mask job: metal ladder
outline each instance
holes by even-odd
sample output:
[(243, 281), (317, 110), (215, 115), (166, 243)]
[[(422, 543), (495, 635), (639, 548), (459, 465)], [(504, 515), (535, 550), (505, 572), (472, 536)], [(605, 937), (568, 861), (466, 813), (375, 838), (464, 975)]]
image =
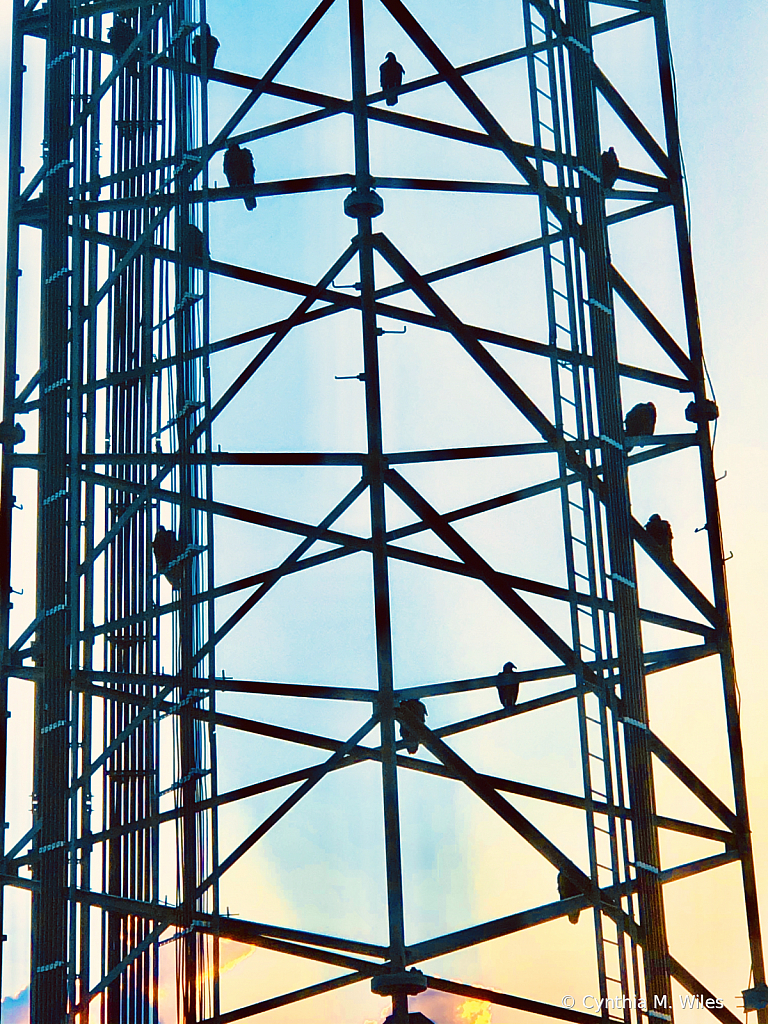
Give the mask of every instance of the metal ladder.
[[(535, 161), (539, 184), (539, 210), (551, 353), (550, 364), (557, 433), (583, 453), (586, 463), (597, 468), (600, 460), (589, 368), (581, 358), (589, 353), (581, 254), (574, 240), (549, 207), (546, 185), (555, 188), (568, 212), (576, 219), (578, 179), (572, 149), (568, 98), (565, 42), (530, 0), (524, 0), (523, 9)], [(611, 598), (606, 557), (602, 508), (585, 481), (576, 479), (561, 450), (558, 454), (566, 568), (570, 601), (572, 648), (605, 685), (599, 693), (577, 677), (579, 731), (591, 880), (602, 889), (619, 886), (630, 879), (631, 843), (628, 818), (615, 812), (624, 805), (621, 751), (615, 693), (614, 641), (608, 605)], [(595, 907), (594, 918), (602, 1018), (629, 1023), (640, 992), (637, 949), (614, 919)], [(619, 901), (625, 911), (632, 913), (631, 896)], [(552, 0), (559, 14), (560, 0)]]

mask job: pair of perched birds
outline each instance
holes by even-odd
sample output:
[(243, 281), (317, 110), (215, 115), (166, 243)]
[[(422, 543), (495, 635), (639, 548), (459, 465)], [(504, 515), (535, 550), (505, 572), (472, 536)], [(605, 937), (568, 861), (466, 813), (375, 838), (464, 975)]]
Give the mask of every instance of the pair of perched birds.
[[(655, 405), (651, 402), (636, 404), (626, 415), (624, 426), (627, 439), (653, 435), (655, 429), (657, 414)], [(672, 545), (673, 535), (670, 523), (655, 512), (645, 525), (645, 530), (659, 546), (665, 559), (671, 562), (673, 558)], [(705, 398), (689, 402), (685, 412), (686, 420), (699, 425), (716, 420), (720, 414), (716, 402)], [(632, 450), (633, 444), (628, 443), (628, 450)]]
[[(517, 701), (520, 683), (515, 677), (515, 665), (507, 661), (498, 675), (497, 689), (502, 706), (506, 708), (513, 708)], [(401, 741), (405, 743), (407, 752), (412, 755), (417, 752), (419, 745), (418, 739), (405, 723), (400, 722), (399, 727)], [(427, 708), (421, 701), (414, 699), (402, 701), (400, 707), (410, 712), (423, 724), (427, 715)]]
[[(624, 424), (625, 434), (627, 439), (653, 435), (655, 428), (657, 416), (657, 411), (653, 402), (636, 404), (626, 415)], [(673, 535), (669, 522), (661, 519), (660, 514), (654, 513), (644, 527), (652, 538), (661, 548), (666, 559), (672, 561), (672, 543)], [(627, 448), (631, 451), (634, 445), (628, 442)]]
[[(212, 35), (209, 24), (205, 24), (200, 32), (192, 41), (191, 49), (193, 60), (201, 69), (204, 65), (209, 72), (214, 69), (215, 59), (220, 46), (219, 40)], [(124, 56), (137, 37), (137, 32), (132, 26), (118, 14), (115, 14), (112, 25), (107, 34), (109, 45), (116, 57), (120, 59)], [(136, 69), (139, 55), (137, 51), (135, 60), (131, 62), (131, 70)]]
[[(255, 183), (255, 167), (252, 154), (248, 149), (242, 147), (236, 142), (230, 142), (223, 163), (224, 174), (230, 187), (246, 187)], [(385, 94), (386, 104), (392, 106), (398, 103), (397, 90), (401, 87), (405, 69), (399, 63), (394, 53), (389, 52), (380, 68), (380, 80), (382, 90)], [(252, 197), (244, 197), (244, 202), (247, 209), (252, 210), (256, 208), (256, 199)], [(195, 44), (202, 38), (196, 37)], [(219, 44), (214, 40), (217, 50)]]

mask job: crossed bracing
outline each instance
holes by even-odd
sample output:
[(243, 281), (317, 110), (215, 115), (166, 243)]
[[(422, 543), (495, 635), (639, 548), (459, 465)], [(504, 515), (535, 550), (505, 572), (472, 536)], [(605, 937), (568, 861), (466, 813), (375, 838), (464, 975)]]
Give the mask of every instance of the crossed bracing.
[[(576, 673), (598, 692), (609, 683), (615, 666), (585, 664), (517, 592), (521, 590), (577, 604), (585, 595), (496, 571), (451, 525), (476, 514), (581, 480), (601, 497), (600, 474), (586, 461), (584, 445), (566, 440), (484, 347), (483, 343), (553, 357), (551, 346), (463, 323), (430, 285), (569, 236), (579, 243), (579, 230), (563, 204), (567, 196), (546, 185), (551, 210), (561, 218), (561, 232), (421, 275), (382, 233), (373, 242), (401, 282), (376, 292), (376, 315), (449, 332), (542, 436), (537, 452), (563, 451), (570, 474), (461, 509), (439, 512), (393, 467), (414, 462), (524, 454), (513, 446), (389, 454), (384, 482), (412, 509), (418, 521), (387, 536), (386, 556), (482, 580), (550, 649), (562, 664), (519, 675), (522, 681)], [(576, 807), (584, 806), (583, 798), (477, 775), (441, 738), (573, 697), (572, 689), (431, 731), (403, 710), (398, 712), (438, 763), (398, 755), (398, 766), (461, 780), (560, 869), (574, 875), (586, 894), (477, 927), (469, 933), (440, 937), (409, 950), (409, 964), (564, 915), (572, 907), (600, 906), (606, 914), (621, 914), (614, 891), (596, 891), (588, 878), (499, 795), (514, 792)], [(214, 465), (360, 465), (363, 479), (321, 523), (302, 523), (197, 497), (190, 503), (201, 511), (301, 536), (301, 543), (284, 563), (255, 575), (213, 586), (194, 597), (197, 603), (253, 587), (257, 588), (197, 655), (198, 662), (283, 577), (356, 552), (371, 550), (372, 539), (332, 530), (333, 523), (367, 487), (366, 455), (353, 453), (214, 453), (190, 457)], [(367, 118), (504, 152), (523, 177), (525, 184), (374, 178), (373, 187), (537, 195), (542, 185), (529, 161), (533, 149), (510, 140), (464, 81), (474, 72), (527, 56), (527, 47), (455, 69), (397, 0), (382, 1), (434, 64), (436, 72), (403, 88), (411, 92), (445, 81), (474, 114), (483, 130), (476, 132), (375, 108), (383, 93), (367, 96)], [(304, 297), (289, 318), (184, 353), (189, 361), (263, 337), (270, 339), (193, 430), (189, 442), (199, 439), (295, 327), (361, 306), (361, 300), (332, 287), (336, 277), (357, 253), (354, 243), (315, 286), (203, 257), (183, 260), (208, 272)], [(191, 154), (196, 171), (231, 139), (242, 143), (291, 130), (309, 122), (353, 111), (350, 101), (276, 84), (275, 77), (334, 0), (327, 0), (262, 79), (211, 70), (209, 79), (249, 91), (249, 96), (204, 153)], [(220, 1016), (230, 1021), (374, 975), (386, 959), (386, 949), (243, 922), (217, 922), (218, 934), (349, 968), (353, 974)], [(218, 724), (332, 751), (327, 762), (200, 803), (200, 810), (301, 780), (302, 788), (287, 799), (284, 814), (329, 772), (381, 755), (381, 749), (361, 746), (361, 734), (342, 742), (215, 713)], [(643, 619), (702, 636), (703, 644), (645, 654), (648, 673), (718, 653), (722, 617), (679, 567), (664, 560), (639, 523), (633, 523), (635, 539), (707, 621), (703, 624), (645, 609)], [(612, 190), (608, 197), (640, 204), (607, 217), (608, 225), (671, 205), (678, 187), (669, 158), (595, 65), (595, 85), (665, 176), (622, 169), (622, 178), (648, 190)], [(665, 882), (739, 858), (740, 828), (737, 817), (655, 736), (648, 734), (653, 751), (726, 827), (725, 831), (659, 817), (658, 825), (725, 843), (725, 853), (663, 872)], [(78, 479), (110, 491), (128, 492), (133, 500), (88, 558), (92, 565), (134, 513), (151, 501), (180, 502), (179, 492), (160, 486), (177, 464), (174, 453), (137, 455), (156, 470), (149, 486), (134, 485), (107, 472), (122, 457), (88, 453), (83, 455)], [(621, 374), (683, 392), (694, 390), (691, 361), (617, 270), (612, 269), (612, 287), (677, 367), (680, 377), (625, 365)], [(151, 235), (173, 207), (173, 200), (161, 193), (142, 201), (158, 210), (142, 239), (121, 239), (105, 233), (83, 233), (90, 242), (112, 248), (118, 256), (117, 268), (94, 302), (102, 301), (119, 273), (138, 254), (173, 263), (183, 257), (153, 245)], [(260, 183), (252, 188), (187, 191), (189, 203), (351, 187), (352, 176)], [(152, 700), (109, 688), (105, 672), (81, 675), (74, 687), (102, 699), (134, 702), (144, 715), (173, 713), (174, 678), (157, 679), (158, 695)], [(238, 135), (232, 133), (261, 94), (276, 95), (318, 108), (309, 114)], [(430, 977), (430, 986), (580, 1022), (592, 1016)], [(179, 918), (174, 908), (151, 908), (97, 893), (80, 893), (82, 901), (159, 921), (151, 941)], [(648, 450), (629, 458), (629, 465), (703, 442), (699, 434), (646, 438)], [(396, 541), (430, 529), (447, 544), (456, 558), (441, 558), (399, 546)], [(486, 678), (398, 690), (400, 701), (496, 685)], [(86, 641), (178, 610), (175, 601), (128, 619), (103, 624), (82, 637)], [(649, 4), (618, 0), (611, 5), (634, 12), (598, 27), (599, 33), (653, 16)], [(242, 682), (242, 692), (319, 696), (321, 688)], [(429, 312), (416, 312), (381, 301), (406, 290), (420, 298)], [(280, 818), (267, 819), (216, 870), (222, 872)], [(147, 371), (144, 367), (85, 384), (83, 392), (112, 387)], [(80, 204), (84, 215), (130, 207), (131, 199)], [(328, 695), (333, 699), (371, 700), (374, 712), (364, 731), (376, 726), (376, 694), (358, 691)], [(34, 190), (44, 171), (26, 189), (20, 220), (36, 221)], [(670, 971), (692, 994), (710, 994), (674, 961)], [(33, 409), (34, 380), (21, 393), (17, 413)], [(128, 824), (80, 842), (96, 843), (139, 826)], [(556, 357), (590, 366), (590, 356), (563, 350)], [(336, 549), (314, 556), (306, 554), (316, 541), (329, 541)], [(116, 9), (116, 5), (82, 4), (79, 13)], [(227, 682), (204, 680), (205, 688), (228, 689)], [(75, 45), (100, 49), (95, 40), (76, 38)], [(35, 456), (19, 456), (15, 464), (35, 466)], [(570, 44), (567, 26), (558, 24), (563, 46)], [(714, 1013), (731, 1024), (736, 1018), (724, 1009)], [(37, 670), (21, 667), (17, 674), (33, 679)], [(606, 805), (608, 813), (626, 816), (628, 810)], [(539, 0), (537, 5), (549, 19), (555, 12)], [(212, 712), (193, 707), (193, 713), (210, 720)], [(157, 822), (170, 820), (181, 812), (158, 814)], [(628, 931), (642, 939), (633, 921), (625, 922)], [(6, 867), (21, 866), (17, 850)], [(202, 914), (197, 927), (214, 930)], [(342, 952), (377, 958), (361, 961)], [(128, 171), (102, 184), (128, 177)], [(322, 954), (324, 944), (338, 952)], [(21, 636), (32, 635), (34, 622)]]

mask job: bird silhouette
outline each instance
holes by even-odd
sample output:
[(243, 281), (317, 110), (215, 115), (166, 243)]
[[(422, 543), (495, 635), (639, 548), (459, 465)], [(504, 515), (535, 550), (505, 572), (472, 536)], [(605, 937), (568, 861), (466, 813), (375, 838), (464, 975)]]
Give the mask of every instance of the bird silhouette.
[(187, 254), (194, 259), (201, 260), (208, 254), (208, 250), (203, 232), (197, 226), (187, 223), (183, 228), (182, 242), (186, 244)]
[(160, 526), (153, 539), (152, 546), (157, 568), (175, 588), (180, 588), (183, 576), (183, 561), (176, 561), (183, 552), (181, 543), (174, 532), (164, 527)]
[(386, 104), (390, 106), (396, 105), (398, 101), (398, 97), (396, 91), (401, 87), (404, 75), (404, 68), (398, 63), (395, 53), (389, 52), (386, 56), (385, 62), (380, 67), (380, 81), (382, 90), (386, 95)]
[[(625, 434), (627, 438), (652, 435), (654, 433), (657, 414), (655, 405), (651, 402), (636, 404), (627, 414), (625, 418)], [(628, 450), (632, 449), (635, 445), (629, 445)]]
[(669, 522), (662, 519), (658, 513), (653, 514), (645, 525), (645, 529), (654, 541), (659, 545), (665, 558), (671, 561), (673, 560), (672, 545), (673, 535), (671, 527)]
[[(399, 722), (400, 740), (406, 743), (406, 749), (409, 754), (416, 754), (419, 746), (418, 738), (412, 733), (404, 723)], [(400, 705), (401, 708), (409, 712), (419, 719), (422, 725), (427, 715), (427, 708), (421, 701), (413, 699), (404, 701)]]
[[(255, 168), (252, 153), (246, 148), (241, 148), (237, 142), (230, 142), (223, 161), (223, 170), (230, 187), (242, 187), (254, 184)], [(257, 204), (255, 197), (244, 197), (244, 204), (248, 210), (254, 210)]]
[(500, 681), (497, 685), (498, 694), (501, 703), (504, 708), (513, 708), (517, 702), (520, 682), (515, 677), (514, 669), (517, 667), (512, 663), (506, 662), (497, 677)]
[(215, 59), (220, 46), (219, 40), (211, 33), (210, 26), (206, 23), (204, 27), (201, 31), (192, 41), (192, 53), (193, 61), (201, 68), (203, 67), (204, 53), (203, 54), (205, 40), (205, 47), (206, 70), (210, 72), (214, 69)]
[(607, 189), (612, 189), (619, 175), (620, 169), (619, 161), (615, 152), (614, 147), (611, 146), (607, 151), (601, 154), (602, 184)]
[[(118, 60), (122, 59), (128, 49), (137, 38), (137, 34), (133, 27), (124, 20), (119, 15), (115, 13), (113, 23), (107, 34), (109, 45)], [(126, 68), (136, 75), (138, 71), (138, 50), (126, 65)]]
[[(570, 879), (564, 872), (560, 871), (557, 876), (557, 884), (559, 899), (563, 900), (582, 895), (581, 891)], [(581, 910), (573, 910), (568, 915), (569, 922), (577, 925)]]

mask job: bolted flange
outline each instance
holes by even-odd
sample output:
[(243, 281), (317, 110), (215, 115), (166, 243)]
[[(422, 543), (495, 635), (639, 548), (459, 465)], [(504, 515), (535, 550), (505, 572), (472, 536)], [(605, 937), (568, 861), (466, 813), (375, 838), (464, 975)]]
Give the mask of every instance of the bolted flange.
[[(435, 1024), (421, 1012), (413, 1012), (408, 1014), (408, 1024)], [(389, 1015), (382, 1024), (394, 1024), (394, 1017)]]
[(369, 188), (362, 190), (353, 190), (344, 200), (344, 211), (346, 215), (352, 218), (369, 217), (374, 218), (383, 213), (384, 207), (382, 198), (373, 190)]
[(408, 971), (378, 975), (371, 980), (371, 991), (382, 996), (390, 996), (398, 994), (416, 995), (425, 991), (428, 987), (426, 979), (422, 972), (414, 968)]

